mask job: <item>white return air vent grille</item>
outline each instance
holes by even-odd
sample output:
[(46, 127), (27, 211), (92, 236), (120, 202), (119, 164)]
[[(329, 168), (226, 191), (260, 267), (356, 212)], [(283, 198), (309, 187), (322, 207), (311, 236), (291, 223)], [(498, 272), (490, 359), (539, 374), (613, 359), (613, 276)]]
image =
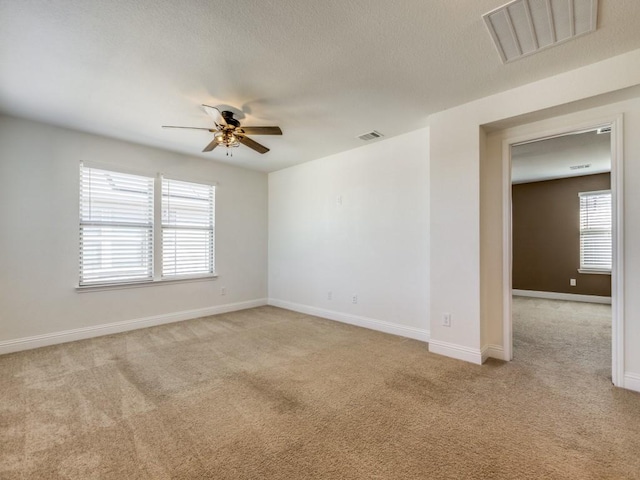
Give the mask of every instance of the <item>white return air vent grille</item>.
[(368, 141), (382, 137), (383, 137), (383, 134), (374, 130), (374, 131), (369, 132), (358, 136), (357, 138), (362, 139), (360, 140)]
[(597, 0), (515, 0), (484, 15), (485, 22), (494, 41), (499, 54), (504, 63), (510, 62), (552, 46), (565, 42), (575, 37), (595, 31), (597, 24)]

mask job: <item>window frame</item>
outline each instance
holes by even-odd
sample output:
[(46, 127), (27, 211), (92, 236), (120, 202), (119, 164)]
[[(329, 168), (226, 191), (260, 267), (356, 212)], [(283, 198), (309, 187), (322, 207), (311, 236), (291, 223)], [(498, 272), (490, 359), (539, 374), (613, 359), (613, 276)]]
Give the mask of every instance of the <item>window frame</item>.
[[(195, 182), (160, 174), (158, 187), (159, 191), (160, 203), (159, 207), (160, 219), (158, 226), (159, 232), (158, 238), (159, 238), (160, 253), (158, 263), (159, 280), (167, 281), (172, 280), (186, 279), (215, 276), (216, 267), (215, 256), (215, 226), (216, 212), (215, 208), (216, 204), (216, 183), (211, 183)], [(164, 246), (165, 235), (165, 231), (170, 229), (179, 230), (197, 230), (210, 232), (210, 243), (208, 246), (210, 258), (209, 270), (206, 274), (202, 272), (181, 274), (180, 273), (172, 274), (165, 273), (165, 262), (166, 254)], [(191, 184), (201, 187), (207, 187), (211, 190), (210, 206), (211, 223), (210, 227), (177, 225), (170, 225), (165, 222), (163, 215), (165, 206), (164, 201), (165, 201), (164, 186), (165, 182), (176, 182), (184, 184)]]
[(152, 176), (135, 174), (92, 166), (86, 166), (81, 163), (79, 173), (79, 259), (78, 284), (83, 287), (98, 285), (146, 282), (154, 278), (153, 250), (154, 244), (154, 209), (155, 181)]
[[(579, 201), (579, 265), (578, 272), (582, 274), (598, 274), (611, 275), (612, 271), (613, 261), (613, 198), (611, 189), (604, 189), (602, 190), (586, 191), (578, 193)], [(609, 268), (603, 268), (593, 265), (583, 264), (583, 256), (584, 258), (583, 246), (584, 230), (582, 224), (583, 211), (582, 204), (583, 197), (599, 196), (601, 195), (608, 195), (610, 199), (611, 209), (611, 214), (608, 231), (611, 242), (610, 252), (611, 251)], [(602, 231), (606, 231), (608, 230), (600, 229)]]
[[(117, 165), (83, 161), (80, 164), (77, 189), (78, 199), (78, 205), (80, 206), (82, 168), (91, 168), (123, 174), (136, 175), (153, 179), (153, 212), (151, 258), (152, 266), (152, 277), (148, 279), (129, 281), (124, 281), (97, 283), (80, 283), (80, 265), (78, 265), (76, 291), (80, 293), (86, 292), (119, 289), (146, 287), (154, 285), (167, 285), (177, 283), (184, 283), (209, 281), (217, 278), (215, 248), (216, 250), (216, 231), (215, 227), (216, 213), (216, 197), (219, 184), (215, 181), (206, 179), (197, 181), (177, 175), (165, 175), (160, 172), (149, 173), (142, 171), (138, 171)], [(213, 187), (213, 221), (212, 260), (213, 266), (212, 273), (203, 274), (172, 276), (162, 276), (162, 265), (163, 260), (162, 241), (162, 182), (163, 178)], [(77, 237), (80, 241), (81, 229), (81, 211), (78, 211), (78, 230)], [(79, 241), (78, 250), (78, 260), (81, 261), (82, 251), (82, 245)]]

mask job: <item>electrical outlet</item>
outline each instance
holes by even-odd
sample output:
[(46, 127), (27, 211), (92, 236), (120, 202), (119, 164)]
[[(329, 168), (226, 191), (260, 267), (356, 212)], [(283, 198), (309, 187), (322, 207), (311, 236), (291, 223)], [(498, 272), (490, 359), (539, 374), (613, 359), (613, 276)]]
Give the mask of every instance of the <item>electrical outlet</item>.
[(357, 295), (353, 295), (352, 298), (352, 302), (353, 304), (357, 304), (358, 302), (358, 297)]
[(445, 313), (443, 314), (442, 325), (446, 327), (450, 327), (451, 325), (451, 314), (449, 313)]
[(570, 279), (570, 286), (575, 286), (577, 285), (576, 280), (577, 279), (572, 279), (574, 278)]
[(226, 294), (226, 287), (221, 287), (221, 296), (225, 296)]
[(330, 300), (332, 300), (333, 295), (332, 291), (328, 291), (327, 295), (327, 299)]

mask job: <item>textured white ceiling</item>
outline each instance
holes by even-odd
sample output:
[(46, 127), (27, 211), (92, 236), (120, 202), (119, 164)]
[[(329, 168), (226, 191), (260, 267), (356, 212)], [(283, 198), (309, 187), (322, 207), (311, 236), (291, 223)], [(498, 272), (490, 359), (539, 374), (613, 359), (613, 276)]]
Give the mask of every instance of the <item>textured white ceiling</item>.
[[(640, 0), (601, 0), (597, 32), (507, 65), (502, 65), (480, 16), (505, 2), (501, 0), (324, 0), (313, 2), (294, 0), (179, 1), (173, 0), (69, 0), (53, 2), (45, 0), (0, 0), (0, 112), (16, 115), (269, 172), (365, 144), (355, 136), (374, 129), (390, 137), (427, 125), (428, 114), (640, 47)], [(244, 147), (235, 149), (233, 158), (225, 157), (223, 150), (199, 154), (211, 137), (207, 132), (160, 129), (162, 124), (208, 126), (212, 123), (199, 104), (228, 105), (244, 113), (244, 125), (280, 125), (284, 137), (254, 137), (272, 150), (263, 156)]]
[[(599, 134), (594, 131), (577, 134), (567, 135), (512, 147), (512, 183), (522, 183), (609, 172), (611, 168), (611, 134)], [(572, 170), (570, 166), (584, 165), (589, 164), (588, 168)]]

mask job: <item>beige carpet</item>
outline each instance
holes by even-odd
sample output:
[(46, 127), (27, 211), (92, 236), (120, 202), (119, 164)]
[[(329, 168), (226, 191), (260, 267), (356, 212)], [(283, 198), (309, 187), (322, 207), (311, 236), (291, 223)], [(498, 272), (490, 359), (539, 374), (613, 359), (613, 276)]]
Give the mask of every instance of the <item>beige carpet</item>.
[(508, 363), (494, 361), (479, 367), (428, 353), (425, 344), (270, 307), (265, 307), (0, 357), (0, 479), (384, 479), (613, 479), (640, 478), (640, 395), (611, 387), (609, 377), (609, 307), (526, 299), (515, 300), (515, 361)]

